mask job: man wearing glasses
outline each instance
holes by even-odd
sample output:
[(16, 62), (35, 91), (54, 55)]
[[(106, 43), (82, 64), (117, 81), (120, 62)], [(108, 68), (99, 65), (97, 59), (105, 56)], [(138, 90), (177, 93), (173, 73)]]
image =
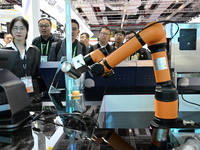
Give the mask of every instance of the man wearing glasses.
[[(72, 58), (80, 54), (84, 55), (88, 54), (88, 50), (85, 45), (85, 44), (82, 43), (77, 40), (77, 38), (80, 32), (79, 28), (80, 28), (78, 21), (74, 19), (71, 19), (72, 33), (71, 37), (72, 43)], [(67, 55), (66, 52), (66, 38), (71, 38), (69, 37), (65, 37), (62, 41), (62, 42), (53, 43), (50, 51), (49, 58), (50, 61), (60, 61), (62, 57), (62, 56), (66, 56)]]
[(32, 44), (36, 46), (40, 49), (41, 57), (41, 61), (45, 61), (44, 62), (48, 61), (48, 57), (50, 49), (51, 46), (53, 42), (57, 42), (61, 40), (53, 36), (53, 34), (51, 32), (52, 24), (50, 20), (51, 19), (45, 18), (41, 18), (38, 22), (38, 26), (40, 34), (41, 35), (33, 39)]
[(112, 45), (114, 50), (118, 49), (121, 45), (122, 47), (126, 34), (124, 30), (120, 28), (117, 28), (114, 33), (115, 41)]
[(113, 52), (115, 50), (108, 44), (110, 43), (108, 43), (110, 39), (111, 31), (108, 27), (102, 27), (99, 32), (98, 37), (98, 43), (90, 47), (89, 52), (91, 52), (99, 48), (106, 48), (106, 49), (109, 54)]

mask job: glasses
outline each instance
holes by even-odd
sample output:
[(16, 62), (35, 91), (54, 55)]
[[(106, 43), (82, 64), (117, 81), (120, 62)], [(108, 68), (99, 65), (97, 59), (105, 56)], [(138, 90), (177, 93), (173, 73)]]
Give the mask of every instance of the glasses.
[(15, 32), (20, 31), (24, 31), (25, 29), (25, 27), (18, 27), (20, 28), (16, 27), (14, 27), (11, 29)]
[(101, 32), (99, 33), (106, 36), (111, 35), (109, 33)]
[(123, 34), (115, 34), (115, 36), (123, 36)]
[(73, 31), (77, 31), (79, 29), (75, 27), (72, 27), (72, 28)]
[(45, 25), (41, 24), (37, 25), (41, 28), (44, 28), (42, 27), (47, 28), (50, 26), (46, 24)]
[(80, 37), (80, 39), (85, 39), (85, 37)]

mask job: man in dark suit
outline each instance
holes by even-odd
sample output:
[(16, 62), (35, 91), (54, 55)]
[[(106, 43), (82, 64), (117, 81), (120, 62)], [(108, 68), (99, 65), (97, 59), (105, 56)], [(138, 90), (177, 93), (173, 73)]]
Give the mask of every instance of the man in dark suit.
[(113, 52), (114, 50), (112, 46), (108, 43), (110, 39), (111, 31), (108, 27), (102, 27), (99, 32), (98, 37), (98, 43), (94, 45), (89, 48), (89, 52), (91, 52), (99, 48), (106, 48), (106, 49), (109, 54)]
[(51, 20), (47, 18), (42, 18), (38, 21), (39, 33), (40, 31), (40, 36), (37, 37), (33, 39), (32, 44), (38, 47), (40, 51), (41, 55), (41, 61), (47, 61), (48, 59), (50, 49), (53, 42), (57, 42), (61, 40), (55, 37), (54, 36), (51, 32), (52, 26)]
[[(80, 54), (84, 55), (83, 56), (87, 54), (88, 53), (88, 49), (86, 48), (85, 44), (82, 43), (77, 40), (77, 37), (80, 32), (79, 28), (79, 24), (75, 19), (71, 19), (72, 31), (72, 58)], [(58, 42), (52, 45), (49, 56), (49, 61), (60, 61), (62, 57), (62, 56), (66, 56), (66, 38), (65, 38), (61, 41), (63, 42)], [(68, 36), (67, 38), (69, 38)]]

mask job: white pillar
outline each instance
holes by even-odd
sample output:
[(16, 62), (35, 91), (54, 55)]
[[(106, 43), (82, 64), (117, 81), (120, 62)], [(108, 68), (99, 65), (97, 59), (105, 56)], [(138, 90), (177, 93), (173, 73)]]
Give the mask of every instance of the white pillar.
[(28, 37), (27, 41), (30, 43), (32, 43), (33, 38), (37, 37), (38, 35), (39, 37), (38, 22), (39, 18), (40, 20), (40, 1), (38, 0), (22, 0), (23, 16), (28, 20), (29, 24), (29, 30)]

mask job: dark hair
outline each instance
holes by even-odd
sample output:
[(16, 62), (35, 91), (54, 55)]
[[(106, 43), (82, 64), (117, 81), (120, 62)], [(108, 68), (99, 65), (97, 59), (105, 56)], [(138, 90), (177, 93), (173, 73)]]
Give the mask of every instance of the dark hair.
[(132, 30), (128, 31), (127, 30), (126, 35), (133, 33), (136, 34), (136, 32)]
[(38, 25), (40, 21), (43, 20), (47, 20), (50, 24), (51, 27), (52, 25), (52, 23), (50, 19), (48, 18), (40, 18), (42, 19), (38, 20)]
[[(10, 31), (12, 31), (13, 25), (14, 27), (15, 22), (20, 21), (21, 21), (23, 25), (24, 25), (27, 30), (27, 34), (25, 38), (26, 40), (27, 38), (27, 37), (29, 29), (29, 25), (28, 21), (21, 16), (17, 17), (13, 19), (12, 20), (10, 24)], [(11, 32), (11, 33), (12, 33), (13, 32)]]
[(105, 29), (110, 31), (111, 34), (111, 32), (110, 28), (109, 28), (105, 26), (103, 27), (101, 27), (99, 31), (99, 33), (103, 30), (101, 29)]
[(80, 34), (83, 35), (85, 34), (88, 39), (90, 38), (89, 34), (85, 32)]
[(4, 37), (5, 39), (6, 35), (12, 34), (10, 33), (6, 32), (8, 33), (4, 33)]
[(121, 28), (117, 28), (114, 33), (114, 34), (121, 33), (125, 36), (126, 36), (125, 30), (124, 30)]
[(80, 26), (79, 25), (78, 21), (74, 20), (76, 19), (71, 19), (71, 23), (74, 23), (78, 25), (78, 30)]

